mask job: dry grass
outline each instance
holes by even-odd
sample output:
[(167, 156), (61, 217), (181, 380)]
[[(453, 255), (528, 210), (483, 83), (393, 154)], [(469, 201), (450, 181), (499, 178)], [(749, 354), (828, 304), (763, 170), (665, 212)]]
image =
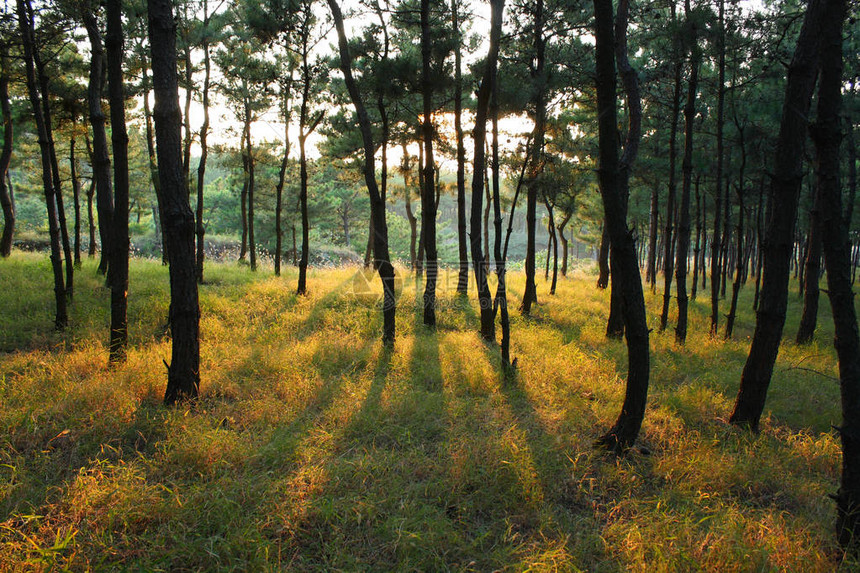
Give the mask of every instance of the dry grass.
[[(351, 294), (355, 270), (312, 271), (307, 298), (294, 297), (295, 273), (278, 278), (229, 265), (212, 265), (202, 290), (202, 399), (194, 409), (165, 409), (161, 405), (169, 347), (161, 332), (167, 309), (166, 270), (152, 261), (133, 262), (130, 295), (133, 346), (127, 364), (111, 371), (106, 367), (107, 294), (89, 263), (79, 275), (71, 330), (61, 335), (50, 332), (50, 274), (42, 257), (17, 253), (0, 264), (0, 289), (9, 294), (0, 313), (0, 518), (0, 570), (244, 571), (249, 570), (584, 571), (831, 571), (842, 566), (832, 531), (836, 508), (825, 496), (837, 486), (841, 451), (828, 426), (840, 416), (827, 304), (816, 346), (783, 345), (760, 436), (726, 425), (752, 329), (749, 294), (745, 293), (735, 342), (708, 338), (705, 301), (694, 302), (689, 344), (678, 348), (671, 332), (652, 334), (653, 366), (649, 407), (641, 441), (651, 454), (634, 452), (621, 460), (593, 449), (593, 440), (612, 423), (620, 406), (626, 365), (624, 345), (603, 338), (608, 299), (584, 272), (562, 281), (554, 298), (539, 284), (540, 305), (531, 320), (513, 315), (513, 354), (519, 358), (519, 375), (512, 381), (499, 377), (497, 348), (483, 344), (476, 333), (475, 306), (446, 291), (436, 333), (422, 327), (414, 283), (406, 280), (398, 313), (398, 339), (393, 352), (382, 349), (378, 314)], [(511, 287), (516, 298), (522, 292), (523, 276), (514, 274)], [(656, 316), (660, 300), (648, 295), (649, 314)], [(797, 327), (794, 296), (787, 334)]]

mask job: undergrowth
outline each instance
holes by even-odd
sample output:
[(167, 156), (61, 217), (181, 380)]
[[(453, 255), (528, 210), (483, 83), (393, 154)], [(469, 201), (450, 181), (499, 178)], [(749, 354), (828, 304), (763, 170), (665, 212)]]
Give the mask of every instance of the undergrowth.
[[(623, 394), (626, 365), (625, 344), (604, 338), (609, 295), (583, 273), (561, 280), (555, 297), (540, 280), (538, 305), (531, 319), (512, 312), (512, 352), (519, 364), (515, 378), (501, 377), (498, 349), (479, 340), (474, 295), (466, 302), (453, 293), (454, 281), (443, 279), (436, 331), (421, 325), (420, 288), (403, 270), (395, 348), (381, 346), (380, 316), (353, 269), (310, 271), (307, 297), (294, 296), (296, 273), (291, 267), (279, 278), (232, 264), (209, 264), (201, 295), (201, 400), (193, 407), (166, 409), (161, 404), (170, 350), (164, 331), (168, 307), (167, 270), (155, 261), (132, 261), (129, 306), (131, 348), (126, 365), (107, 369), (108, 292), (90, 260), (78, 274), (69, 330), (51, 332), (52, 293), (47, 258), (18, 252), (0, 263), (0, 549), (0, 570), (267, 571), (393, 571), (829, 571), (854, 565), (841, 562), (834, 535), (835, 506), (825, 495), (836, 490), (840, 466), (839, 444), (829, 427), (839, 419), (839, 396), (829, 308), (823, 303), (815, 344), (804, 347), (783, 343), (759, 435), (726, 424), (754, 325), (750, 287), (743, 291), (734, 341), (709, 338), (707, 297), (692, 303), (688, 342), (679, 348), (672, 332), (651, 332), (652, 370), (649, 404), (639, 447), (621, 459), (594, 449), (593, 441), (615, 421)], [(786, 336), (793, 339), (800, 303), (792, 293)], [(650, 318), (656, 328), (661, 295), (645, 294)], [(523, 289), (523, 275), (509, 276), (513, 310)]]

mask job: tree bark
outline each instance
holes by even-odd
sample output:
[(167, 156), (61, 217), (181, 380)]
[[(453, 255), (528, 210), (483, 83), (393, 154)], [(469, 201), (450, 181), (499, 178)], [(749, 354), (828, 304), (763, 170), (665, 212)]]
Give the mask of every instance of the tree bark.
[(822, 220), (821, 226), (829, 295), (835, 327), (834, 345), (838, 356), (843, 421), (839, 431), (843, 452), (841, 483), (836, 497), (837, 507), (836, 532), (840, 545), (848, 552), (856, 556), (858, 549), (858, 520), (860, 516), (860, 338), (850, 278), (850, 244), (846, 222), (842, 213), (839, 150), (842, 135), (839, 118), (842, 82), (842, 27), (846, 12), (846, 0), (829, 0), (825, 5), (821, 29), (820, 81), (817, 120), (811, 133), (816, 149), (816, 168)]
[(648, 257), (646, 269), (646, 280), (650, 285), (652, 294), (656, 291), (657, 259), (657, 244), (659, 220), (659, 185), (654, 185), (651, 192), (650, 213), (649, 238), (648, 249)]
[(148, 22), (155, 100), (153, 113), (155, 128), (159, 177), (165, 206), (165, 237), (169, 256), (171, 301), (169, 319), (172, 338), (171, 363), (168, 368), (168, 381), (164, 400), (167, 405), (186, 400), (194, 400), (198, 397), (200, 380), (199, 361), (199, 322), (200, 316), (195, 268), (194, 219), (188, 200), (187, 188), (182, 174), (181, 153), (181, 115), (179, 104), (176, 58), (176, 26), (170, 0), (148, 0)]
[(145, 59), (141, 62), (143, 90), (143, 102), (147, 143), (147, 149), (149, 160), (150, 176), (155, 193), (158, 207), (157, 211), (158, 219), (156, 224), (161, 236), (162, 264), (167, 266), (168, 262), (167, 244), (164, 240), (166, 233), (165, 227), (164, 202), (161, 193), (161, 187), (158, 172), (153, 128), (152, 121), (152, 114), (149, 101), (150, 89), (150, 81), (148, 77), (147, 70), (148, 65)]
[[(53, 123), (50, 102), (50, 80), (45, 71), (45, 65), (38, 50), (33, 43), (34, 49), (32, 54), (41, 93), (41, 103), (47, 137), (51, 172), (56, 200), (56, 207), (62, 248), (65, 265), (65, 294), (71, 300), (73, 296), (74, 270), (72, 252), (65, 211), (65, 205), (62, 193), (62, 182), (60, 176), (52, 125)], [(31, 10), (31, 20), (33, 15)]]
[[(664, 331), (668, 324), (668, 316), (671, 299), (672, 276), (674, 271), (674, 264), (673, 249), (674, 245), (673, 228), (675, 217), (677, 135), (681, 103), (681, 80), (683, 61), (681, 42), (677, 31), (674, 40), (673, 55), (675, 59), (674, 74), (674, 85), (672, 105), (672, 115), (670, 125), (669, 166), (668, 192), (664, 236), (664, 250), (663, 261), (664, 287), (662, 308), (659, 328), (660, 332)], [(672, 17), (674, 23), (676, 19), (674, 3), (672, 6)]]
[[(640, 91), (637, 71), (630, 64), (627, 52), (627, 36), (629, 0), (619, 0), (615, 25), (615, 57), (625, 94), (628, 111), (628, 128), (620, 161), (619, 185), (626, 222), (629, 193), (629, 183), (633, 164), (638, 154), (641, 135), (641, 118), (642, 112)], [(616, 278), (610, 273), (610, 313), (607, 323), (606, 335), (610, 338), (621, 338), (624, 333), (623, 305)], [(610, 265), (614, 265), (610, 251)]]
[(746, 162), (746, 150), (744, 130), (735, 119), (739, 134), (739, 144), (742, 159), (739, 171), (739, 181), (736, 189), (737, 193), (739, 209), (737, 228), (735, 270), (735, 276), (732, 289), (732, 296), (726, 322), (725, 339), (729, 340), (732, 336), (736, 315), (739, 294), (743, 278), (746, 261), (743, 253), (744, 249), (744, 215), (745, 211), (744, 200), (744, 182)]
[(627, 227), (624, 204), (619, 187), (620, 168), (618, 154), (615, 64), (613, 53), (613, 17), (611, 0), (594, 0), (596, 50), (596, 79), (599, 125), (599, 163), (598, 176), (604, 208), (605, 219), (610, 238), (610, 246), (615, 267), (612, 272), (619, 274), (617, 285), (621, 294), (628, 352), (628, 377), (625, 397), (621, 412), (613, 427), (598, 440), (598, 444), (619, 453), (632, 446), (638, 436), (645, 413), (650, 365), (647, 321), (636, 253), (634, 236)]
[(76, 140), (74, 132), (76, 122), (73, 118), (72, 134), (69, 143), (69, 159), (70, 175), (73, 191), (74, 229), (74, 241), (73, 248), (74, 266), (79, 269), (81, 265), (81, 220), (80, 197), (80, 181), (78, 175), (78, 168), (76, 154), (75, 155)]
[(472, 190), (472, 201), (470, 219), (470, 247), (478, 294), (480, 314), (480, 335), (486, 341), (495, 341), (495, 328), (491, 297), (487, 280), (488, 266), (481, 243), (481, 213), (483, 209), (486, 129), (490, 99), (496, 78), (501, 30), (501, 18), (505, 0), (491, 0), (492, 17), (490, 39), (484, 76), (478, 90), (476, 106), (476, 119), (473, 134), (474, 144)]
[(333, 16), (338, 37), (338, 44), (341, 68), (350, 98), (356, 110), (363, 143), (365, 160), (364, 169), (365, 182), (370, 196), (372, 216), (375, 228), (374, 237), (374, 262), (383, 285), (383, 344), (393, 345), (395, 337), (395, 317), (396, 305), (394, 287), (394, 269), (389, 260), (388, 235), (384, 197), (380, 194), (375, 177), (374, 154), (375, 150), (370, 120), (364, 102), (352, 73), (352, 61), (343, 22), (343, 17), (339, 6), (335, 0), (326, 0)]
[(11, 158), (13, 142), (13, 127), (8, 87), (9, 81), (8, 41), (4, 39), (0, 42), (0, 111), (3, 121), (3, 138), (2, 151), (0, 151), (0, 206), (3, 212), (4, 224), (2, 235), (0, 239), (0, 257), (8, 257), (11, 253), (16, 220), (16, 213), (9, 189), (7, 185), (7, 176)]
[(690, 201), (692, 181), (694, 125), (696, 113), (696, 97), (698, 86), (698, 76), (701, 58), (701, 50), (698, 44), (698, 32), (696, 23), (691, 19), (690, 0), (685, 0), (685, 16), (690, 27), (690, 76), (688, 82), (687, 100), (684, 108), (685, 126), (685, 136), (684, 155), (682, 165), (682, 191), (678, 224), (678, 241), (676, 257), (676, 286), (678, 310), (678, 317), (675, 332), (677, 342), (682, 345), (686, 342), (688, 315), (687, 270), (690, 242)]
[(422, 126), (422, 135), (424, 150), (424, 163), (421, 168), (424, 181), (422, 197), (422, 229), (426, 258), (425, 290), (423, 296), (423, 324), (432, 328), (436, 326), (436, 285), (438, 269), (438, 261), (436, 241), (436, 191), (434, 167), (432, 109), (433, 83), (431, 73), (430, 0), (421, 0), (420, 6), (422, 70), (421, 82), (423, 119)]
[(761, 296), (751, 348), (743, 371), (739, 391), (729, 422), (757, 430), (778, 351), (786, 315), (789, 273), (802, 173), (802, 157), (811, 98), (815, 83), (819, 53), (822, 0), (810, 0), (789, 69), (782, 117), (771, 184), (772, 208), (768, 218), (765, 244)]
[(210, 16), (208, 10), (208, 0), (203, 0), (203, 24), (202, 45), (204, 60), (204, 77), (202, 99), (204, 118), (200, 130), (200, 143), (201, 153), (197, 170), (197, 195), (195, 220), (196, 240), (196, 273), (198, 283), (202, 284), (204, 280), (205, 236), (205, 226), (203, 222), (205, 175), (208, 154), (208, 144), (207, 140), (210, 123), (209, 110), (210, 105), (209, 97), (211, 70), (211, 59), (209, 45), (208, 29), (210, 22)]
[(93, 131), (92, 148), (93, 172), (96, 182), (96, 201), (99, 236), (101, 244), (101, 256), (98, 269), (101, 274), (106, 274), (110, 257), (110, 227), (113, 210), (113, 194), (111, 176), (111, 162), (109, 156), (105, 123), (106, 119), (101, 103), (103, 82), (105, 77), (104, 62), (104, 50), (98, 21), (94, 13), (88, 10), (83, 10), (83, 19), (88, 35), (90, 43), (91, 60), (88, 87), (89, 120)]
[(535, 267), (536, 245), (535, 240), (538, 184), (537, 180), (543, 170), (543, 153), (546, 125), (546, 86), (545, 57), (546, 39), (544, 35), (544, 7), (543, 0), (536, 0), (534, 23), (534, 62), (531, 66), (530, 73), (534, 91), (534, 130), (532, 152), (528, 175), (526, 213), (527, 235), (527, 249), (525, 263), (525, 273), (526, 283), (520, 309), (525, 316), (530, 315), (531, 305), (537, 302), (535, 275)]
[(111, 228), (111, 255), (109, 276), (111, 291), (111, 316), (109, 348), (109, 363), (114, 364), (124, 361), (127, 355), (128, 337), (128, 323), (127, 318), (129, 270), (129, 234), (128, 223), (129, 201), (128, 142), (125, 116), (125, 97), (122, 66), (124, 45), (121, 0), (108, 0), (106, 5), (107, 25), (105, 40), (109, 94), (114, 176), (114, 210)]
[(460, 29), (458, 6), (458, 0), (451, 0), (452, 29), (456, 39), (454, 54), (455, 58), (454, 79), (454, 123), (456, 142), (457, 172), (457, 226), (459, 267), (457, 285), (457, 293), (465, 295), (468, 291), (468, 277), (469, 269), (467, 228), (466, 224), (465, 175), (465, 153), (464, 132), (462, 127), (463, 91), (462, 64), (462, 37)]
[(719, 0), (718, 30), (717, 37), (718, 61), (717, 112), (716, 117), (717, 143), (714, 203), (714, 224), (711, 242), (711, 310), (710, 335), (715, 337), (718, 333), (719, 321), (719, 295), (721, 283), (721, 268), (720, 263), (722, 248), (720, 230), (722, 214), (722, 191), (724, 144), (725, 70), (726, 65), (725, 50), (725, 0)]
[(51, 261), (53, 274), (56, 311), (54, 324), (57, 330), (63, 330), (68, 324), (67, 304), (65, 291), (60, 240), (60, 232), (56, 206), (57, 200), (53, 183), (47, 128), (41, 105), (34, 61), (34, 26), (30, 0), (17, 0), (19, 30), (21, 34), (26, 71), (27, 88), (37, 130), (42, 171), (42, 179), (48, 219), (51, 250)]
[(289, 159), (290, 145), (289, 127), (290, 121), (290, 97), (293, 79), (293, 71), (291, 68), (289, 77), (282, 85), (282, 112), (284, 120), (284, 151), (279, 171), (278, 182), (276, 186), (275, 229), (276, 239), (276, 243), (274, 267), (274, 272), (276, 276), (280, 276), (281, 270), (282, 246), (283, 235), (282, 226), (283, 196), (283, 191)]

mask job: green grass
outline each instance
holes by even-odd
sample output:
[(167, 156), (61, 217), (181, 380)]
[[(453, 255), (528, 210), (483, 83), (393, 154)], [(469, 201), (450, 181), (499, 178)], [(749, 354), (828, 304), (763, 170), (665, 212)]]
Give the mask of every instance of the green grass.
[[(108, 294), (89, 260), (79, 272), (69, 331), (53, 333), (49, 265), (43, 256), (17, 253), (0, 266), (0, 570), (261, 571), (356, 571), (829, 571), (854, 567), (840, 561), (833, 531), (836, 507), (825, 495), (837, 489), (841, 450), (829, 427), (839, 421), (839, 396), (829, 308), (823, 300), (817, 343), (804, 348), (783, 344), (760, 433), (757, 437), (726, 424), (754, 325), (749, 291), (743, 293), (735, 341), (709, 339), (706, 298), (693, 303), (688, 344), (678, 348), (672, 332), (652, 334), (652, 384), (641, 442), (650, 453), (636, 451), (620, 459), (593, 449), (593, 441), (610, 426), (620, 409), (626, 365), (625, 345), (603, 337), (609, 298), (583, 272), (562, 281), (554, 298), (539, 281), (540, 304), (531, 320), (512, 313), (513, 355), (519, 358), (518, 377), (505, 381), (499, 376), (497, 348), (483, 344), (476, 333), (476, 303), (465, 304), (448, 290), (442, 294), (437, 332), (423, 328), (414, 281), (406, 279), (398, 311), (398, 338), (393, 352), (382, 348), (379, 314), (352, 295), (354, 270), (311, 270), (307, 298), (293, 295), (297, 273), (290, 267), (280, 279), (233, 265), (210, 265), (201, 292), (201, 400), (194, 410), (161, 406), (170, 348), (162, 333), (168, 306), (167, 269), (152, 261), (132, 261), (130, 294), (131, 350), (125, 366), (107, 369)], [(786, 333), (793, 338), (800, 303), (793, 293)], [(661, 299), (648, 293), (646, 301), (654, 327)], [(522, 274), (511, 275), (514, 307), (523, 288)]]

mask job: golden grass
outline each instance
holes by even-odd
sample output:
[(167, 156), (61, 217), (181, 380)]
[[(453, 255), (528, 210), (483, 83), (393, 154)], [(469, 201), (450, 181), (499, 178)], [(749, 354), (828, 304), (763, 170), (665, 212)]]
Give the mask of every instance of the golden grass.
[[(753, 324), (749, 292), (744, 293), (734, 342), (708, 338), (706, 300), (693, 303), (688, 344), (679, 348), (672, 332), (652, 334), (652, 384), (641, 442), (651, 454), (635, 451), (620, 460), (591, 446), (618, 414), (626, 370), (625, 345), (603, 337), (608, 298), (584, 272), (560, 281), (555, 297), (539, 282), (540, 305), (528, 320), (512, 312), (513, 354), (520, 360), (516, 379), (500, 377), (497, 348), (478, 339), (475, 301), (466, 304), (449, 290), (440, 295), (439, 327), (434, 333), (421, 326), (420, 287), (405, 279), (398, 314), (398, 338), (393, 352), (382, 348), (378, 313), (351, 294), (355, 270), (312, 271), (308, 297), (295, 297), (292, 268), (281, 279), (229, 265), (210, 265), (202, 292), (202, 398), (195, 408), (164, 409), (160, 404), (170, 346), (161, 333), (167, 310), (166, 270), (154, 262), (133, 261), (131, 280), (132, 348), (125, 366), (106, 368), (107, 293), (89, 262), (79, 274), (70, 330), (62, 335), (50, 332), (50, 277), (42, 257), (18, 253), (0, 264), (0, 287), (22, 295), (4, 305), (0, 318), (0, 506), (0, 570), (191, 570), (718, 571), (828, 571), (853, 565), (840, 562), (833, 531), (835, 505), (825, 497), (839, 482), (840, 449), (828, 426), (840, 416), (831, 326), (823, 303), (818, 343), (807, 348), (783, 344), (760, 436), (727, 425)], [(523, 287), (523, 276), (511, 274), (512, 310)], [(787, 336), (796, 328), (797, 301), (793, 294)], [(661, 300), (648, 293), (649, 316), (656, 318)]]

